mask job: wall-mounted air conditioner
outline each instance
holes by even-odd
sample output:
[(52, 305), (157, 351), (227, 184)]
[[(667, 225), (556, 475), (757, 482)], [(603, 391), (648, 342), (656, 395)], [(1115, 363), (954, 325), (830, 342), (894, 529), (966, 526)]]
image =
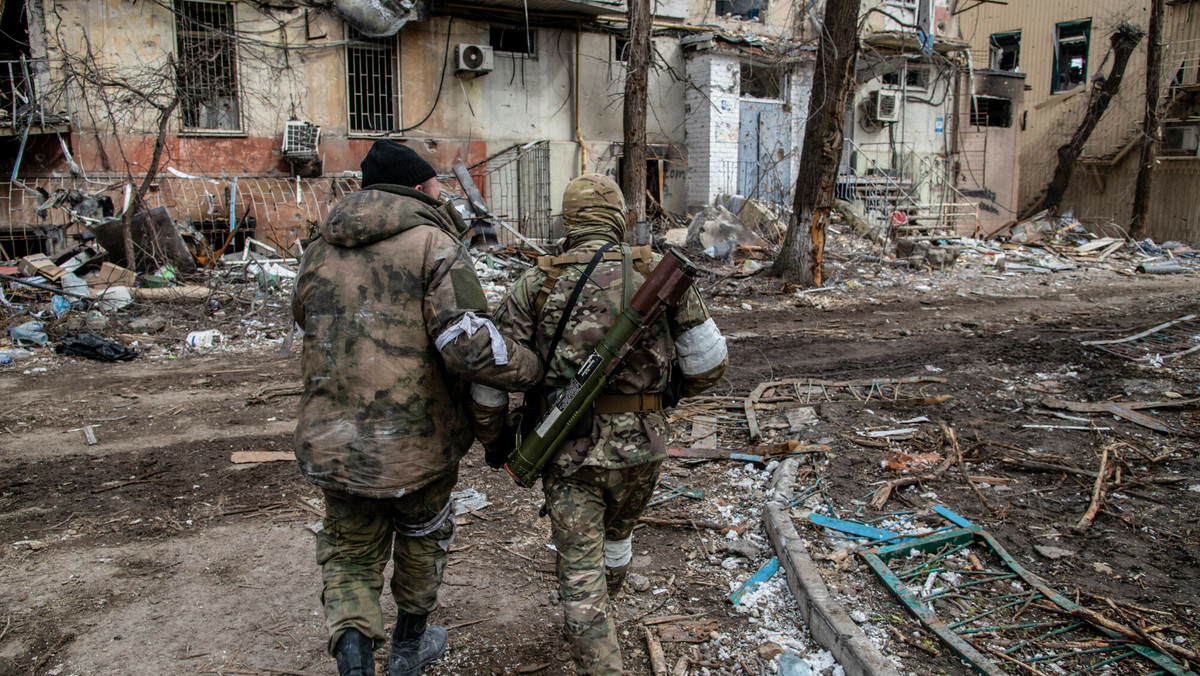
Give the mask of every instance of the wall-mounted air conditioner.
[(900, 118), (901, 98), (901, 91), (878, 90), (871, 92), (873, 119), (880, 122), (898, 122)]
[(493, 70), (493, 50), (491, 46), (471, 44), (457, 44), (454, 53), (456, 74), (468, 73), (478, 75), (486, 74)]
[(290, 120), (286, 124), (281, 145), (281, 151), (284, 158), (291, 161), (309, 161), (317, 158), (320, 133), (320, 127), (306, 121)]

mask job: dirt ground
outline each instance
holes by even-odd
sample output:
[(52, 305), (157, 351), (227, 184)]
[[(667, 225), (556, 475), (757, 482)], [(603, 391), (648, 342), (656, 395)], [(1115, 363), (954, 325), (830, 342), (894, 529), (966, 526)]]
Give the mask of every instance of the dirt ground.
[[(48, 356), (0, 368), (0, 674), (330, 674), (310, 527), (319, 521), (319, 492), (302, 480), (291, 462), (232, 464), (231, 452), (249, 450), (290, 451), (299, 372), (296, 353), (282, 359), (277, 342), (254, 348), (192, 354), (151, 349), (133, 362), (110, 364)], [(918, 505), (926, 493), (986, 528), (1030, 569), (1063, 586), (1171, 613), (1195, 637), (1200, 603), (1200, 466), (1194, 409), (1161, 409), (1154, 416), (1184, 431), (1165, 435), (1107, 415), (1087, 414), (1108, 432), (1023, 428), (1022, 424), (1075, 425), (1039, 412), (1047, 391), (1074, 401), (1143, 400), (1200, 396), (1196, 360), (1150, 368), (1081, 346), (1081, 340), (1119, 337), (1200, 310), (1197, 277), (1130, 278), (1096, 270), (1044, 277), (968, 279), (954, 271), (903, 279), (860, 268), (856, 284), (833, 293), (796, 297), (759, 278), (719, 284), (708, 292), (718, 324), (730, 338), (731, 367), (715, 395), (746, 396), (759, 382), (789, 378), (944, 377), (931, 391), (953, 397), (946, 403), (893, 409), (824, 404), (808, 440), (827, 442), (826, 495), (840, 506), (854, 505), (896, 474), (880, 467), (884, 449), (857, 444), (867, 430), (926, 415), (910, 451), (938, 447), (938, 422), (956, 430), (970, 473), (1010, 477), (1012, 483), (972, 491), (957, 473), (896, 494), (883, 511)], [(716, 552), (732, 536), (657, 526), (642, 527), (635, 538), (635, 571), (649, 578), (649, 590), (627, 592), (618, 609), (627, 673), (649, 674), (641, 621), (661, 615), (695, 615), (716, 620), (717, 634), (704, 643), (664, 642), (668, 663), (692, 656), (691, 673), (771, 673), (770, 654), (758, 650), (765, 625), (791, 625), (796, 650), (812, 650), (780, 590), (774, 608), (731, 608), (727, 595), (769, 556), (755, 512), (768, 472), (761, 468), (670, 460), (668, 477), (706, 491), (704, 500), (674, 500), (649, 509), (647, 516), (725, 521), (758, 550), (750, 562)], [(492, 505), (462, 518), (435, 621), (451, 627), (451, 652), (427, 674), (572, 673), (560, 628), (548, 524), (537, 516), (541, 494), (516, 487), (472, 454), (464, 464), (460, 486), (485, 492)], [(1019, 470), (995, 442), (1095, 470), (1101, 448), (1116, 440), (1138, 450), (1121, 450), (1128, 476), (1180, 478), (1122, 490), (1082, 535), (1070, 529), (1089, 504), (1090, 481), (1061, 472)], [(872, 623), (907, 620), (864, 576), (836, 580), (835, 591), (872, 608)], [(962, 665), (892, 648), (905, 671), (966, 673)], [(1050, 562), (1033, 551), (1046, 542), (1077, 554)], [(98, 444), (86, 444), (83, 426), (93, 424)]]

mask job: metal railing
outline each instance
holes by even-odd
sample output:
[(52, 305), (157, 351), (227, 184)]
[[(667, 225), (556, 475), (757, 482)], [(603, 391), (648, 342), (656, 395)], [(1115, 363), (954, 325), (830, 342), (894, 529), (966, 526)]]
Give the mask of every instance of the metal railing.
[(973, 234), (978, 227), (978, 205), (956, 188), (939, 161), (905, 144), (888, 145), (889, 152), (895, 152), (895, 169), (885, 169), (859, 144), (847, 137), (844, 143), (869, 165), (868, 176), (851, 175), (839, 177), (837, 194), (840, 198), (862, 203), (865, 212), (880, 225), (896, 232), (954, 235), (965, 222)]
[(0, 131), (6, 135), (21, 133), (27, 128), (34, 129), (63, 126), (70, 122), (64, 88), (51, 86), (49, 74), (54, 71), (60, 62), (48, 59), (24, 59), (0, 61)]
[[(491, 212), (519, 231), (526, 238), (544, 242), (551, 240), (550, 157), (549, 141), (535, 141), (510, 147), (471, 167), (471, 175), (483, 177), (483, 195)], [(497, 233), (501, 244), (518, 244), (512, 234), (502, 230)]]

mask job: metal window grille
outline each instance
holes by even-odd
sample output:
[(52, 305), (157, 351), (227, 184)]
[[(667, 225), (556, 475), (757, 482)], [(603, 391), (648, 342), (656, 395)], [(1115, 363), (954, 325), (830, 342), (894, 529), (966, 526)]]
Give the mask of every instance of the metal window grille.
[(347, 45), (347, 92), (349, 107), (349, 127), (351, 132), (386, 132), (396, 128), (396, 87), (394, 38), (368, 38), (348, 28), (351, 44)]
[(234, 9), (232, 3), (191, 0), (176, 0), (176, 31), (179, 66), (178, 83), (182, 121), (185, 128), (205, 130), (238, 131), (241, 127), (237, 65), (237, 47), (234, 32)]
[[(472, 174), (484, 176), (485, 198), (491, 211), (503, 219), (529, 239), (547, 241), (551, 238), (550, 173), (549, 141), (538, 141), (508, 148), (472, 168)], [(518, 244), (507, 231), (499, 231), (498, 236), (502, 244)]]

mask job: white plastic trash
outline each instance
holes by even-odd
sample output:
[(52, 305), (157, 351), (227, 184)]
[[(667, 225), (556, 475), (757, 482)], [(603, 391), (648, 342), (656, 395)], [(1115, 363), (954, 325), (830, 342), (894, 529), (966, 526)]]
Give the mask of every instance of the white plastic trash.
[(109, 287), (101, 293), (97, 295), (98, 300), (95, 305), (98, 310), (111, 312), (117, 311), (127, 306), (133, 302), (132, 297), (128, 288), (124, 286)]
[(210, 330), (196, 331), (189, 333), (185, 340), (188, 346), (197, 349), (204, 349), (213, 347), (214, 344), (222, 339), (223, 335), (219, 330), (211, 329)]

